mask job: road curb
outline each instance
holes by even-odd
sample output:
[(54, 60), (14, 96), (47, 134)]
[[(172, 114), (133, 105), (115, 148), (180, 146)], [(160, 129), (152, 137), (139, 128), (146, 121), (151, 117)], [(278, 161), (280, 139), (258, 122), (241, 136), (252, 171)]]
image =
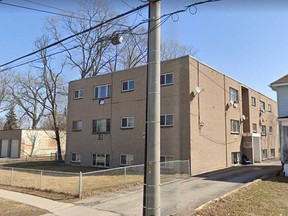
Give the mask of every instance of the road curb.
[(211, 200), (208, 202), (200, 206), (195, 209), (195, 213), (196, 213), (209, 205), (214, 203), (234, 193), (238, 192), (238, 191), (251, 185), (259, 182), (268, 177), (266, 176), (264, 176), (260, 178), (255, 180), (252, 182), (246, 184), (241, 187), (227, 193), (215, 199)]

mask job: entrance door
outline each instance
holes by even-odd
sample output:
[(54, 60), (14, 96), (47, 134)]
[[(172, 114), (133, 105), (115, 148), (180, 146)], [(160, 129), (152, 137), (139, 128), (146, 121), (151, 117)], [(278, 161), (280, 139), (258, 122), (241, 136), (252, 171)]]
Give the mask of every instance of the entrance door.
[(19, 156), (19, 141), (17, 140), (12, 140), (11, 145), (11, 158), (18, 158)]
[(8, 150), (9, 140), (2, 140), (1, 153), (1, 157), (8, 157)]
[(282, 136), (281, 139), (282, 139), (280, 144), (281, 146), (281, 158), (282, 162), (285, 162), (288, 158), (288, 126), (283, 126), (282, 129), (283, 133), (280, 135)]
[(253, 149), (253, 162), (259, 162), (260, 164), (261, 160), (261, 142), (260, 137), (252, 137)]

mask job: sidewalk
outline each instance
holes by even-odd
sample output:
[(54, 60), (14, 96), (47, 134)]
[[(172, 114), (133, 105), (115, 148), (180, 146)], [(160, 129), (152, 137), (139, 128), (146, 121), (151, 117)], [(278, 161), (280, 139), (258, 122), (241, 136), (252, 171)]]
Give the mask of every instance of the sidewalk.
[(69, 203), (65, 203), (51, 200), (39, 197), (26, 194), (9, 191), (0, 189), (0, 197), (11, 200), (23, 203), (29, 205), (44, 209), (50, 212), (52, 212), (44, 215), (45, 216), (72, 216), (70, 215), (77, 216), (84, 216), (82, 215), (88, 216), (92, 215), (103, 216), (118, 216), (120, 215), (112, 212), (102, 210), (98, 210), (94, 208), (93, 209), (88, 207), (83, 206), (79, 206)]

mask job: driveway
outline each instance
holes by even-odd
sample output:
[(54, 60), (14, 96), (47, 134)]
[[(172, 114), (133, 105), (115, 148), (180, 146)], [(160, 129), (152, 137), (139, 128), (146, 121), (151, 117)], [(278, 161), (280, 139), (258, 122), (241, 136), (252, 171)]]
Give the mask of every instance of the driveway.
[[(280, 170), (280, 161), (268, 161), (260, 164), (234, 167), (227, 169), (192, 177), (188, 179), (179, 180), (175, 182), (169, 183), (161, 186), (161, 215), (172, 215), (177, 214), (186, 215), (190, 215), (194, 212), (196, 208), (214, 199), (241, 187), (247, 183), (251, 182), (256, 179), (273, 174)], [(138, 187), (130, 190), (121, 191), (116, 193), (94, 197), (76, 202), (78, 205), (82, 205), (104, 211), (121, 215), (142, 215), (142, 198), (143, 194), (142, 187)]]

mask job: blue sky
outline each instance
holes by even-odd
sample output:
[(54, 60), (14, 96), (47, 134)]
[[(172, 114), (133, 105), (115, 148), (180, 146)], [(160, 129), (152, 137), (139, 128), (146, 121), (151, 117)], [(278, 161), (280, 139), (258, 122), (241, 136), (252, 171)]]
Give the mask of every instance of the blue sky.
[[(167, 40), (172, 39), (184, 44), (193, 46), (197, 50), (196, 57), (204, 63), (250, 87), (276, 100), (276, 94), (267, 86), (272, 82), (288, 73), (288, 66), (287, 62), (288, 56), (288, 12), (285, 11), (288, 5), (284, 0), (279, 0), (275, 1), (271, 0), (223, 0), (218, 2), (199, 5), (197, 8), (197, 12), (194, 16), (188, 11), (179, 15), (177, 23), (170, 19), (161, 26), (161, 40)], [(34, 40), (41, 35), (46, 17), (50, 15), (44, 13), (31, 11), (23, 9), (10, 7), (0, 4), (0, 24), (1, 28), (0, 43), (0, 65), (6, 62), (28, 53), (34, 49)], [(176, 1), (168, 0), (162, 0), (162, 14), (181, 9), (196, 1), (188, 0), (180, 0)], [(38, 0), (37, 2), (64, 9), (65, 10), (77, 10), (77, 0), (70, 0), (69, 4), (64, 0)], [(143, 4), (142, 2), (135, 0), (116, 1), (108, 0), (117, 12), (121, 13), (130, 9), (128, 5), (135, 6)], [(41, 7), (24, 0), (1, 0), (4, 2), (27, 6), (50, 11), (59, 12), (51, 8)], [(147, 17), (147, 10), (140, 11), (144, 17)], [(19, 67), (16, 71), (20, 72), (26, 69)], [(136, 15), (131, 16), (132, 21)], [(77, 77), (72, 75), (71, 79)]]

